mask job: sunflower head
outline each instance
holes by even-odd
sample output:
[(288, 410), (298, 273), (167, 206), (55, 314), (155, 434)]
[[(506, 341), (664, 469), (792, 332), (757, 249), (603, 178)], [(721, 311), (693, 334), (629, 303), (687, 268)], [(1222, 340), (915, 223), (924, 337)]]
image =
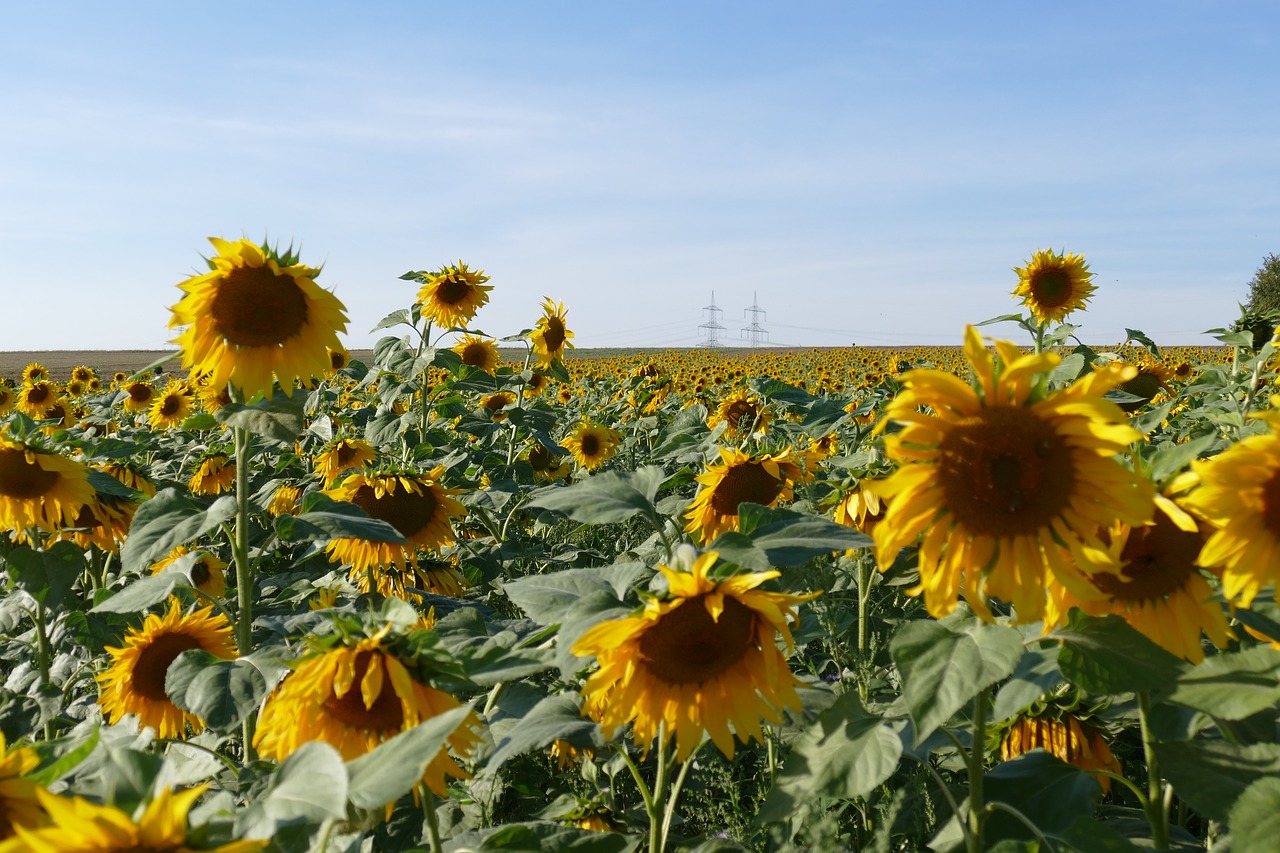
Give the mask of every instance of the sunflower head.
[(460, 358), (462, 363), (476, 368), (490, 375), (494, 375), (498, 366), (500, 359), (497, 343), (479, 336), (467, 333), (457, 342), (452, 349)]
[(622, 440), (622, 434), (614, 429), (587, 421), (576, 423), (567, 437), (561, 441), (561, 446), (570, 451), (578, 465), (587, 470), (593, 470), (601, 466), (615, 454)]
[(209, 238), (218, 253), (209, 260), (210, 272), (192, 277), (178, 286), (186, 293), (174, 308), (169, 327), (184, 329), (173, 342), (182, 348), (182, 366), (191, 371), (207, 374), (211, 385), (219, 387), (232, 383), (249, 399), (261, 392), (271, 397), (275, 376), (287, 394), (292, 395), (296, 383), (327, 375), (330, 369), (329, 350), (342, 347), (336, 334), (346, 331), (346, 309), (334, 295), (315, 284), (319, 270), (298, 264), (291, 250), (282, 255), (273, 248), (242, 239), (234, 242)]
[(448, 265), (435, 272), (410, 273), (401, 277), (424, 282), (417, 295), (417, 303), (422, 307), (422, 315), (441, 327), (450, 328), (465, 326), (488, 301), (492, 286), (485, 283), (491, 278), (481, 270), (471, 270), (462, 260), (454, 265)]
[(568, 330), (566, 324), (566, 309), (562, 302), (555, 302), (548, 297), (544, 297), (543, 306), (543, 313), (530, 337), (536, 359), (537, 366), (541, 368), (550, 368), (552, 364), (563, 360), (565, 348), (576, 348), (568, 340), (574, 337), (574, 333)]
[(331, 487), (343, 472), (353, 469), (363, 468), (377, 459), (377, 451), (367, 440), (340, 436), (327, 443), (315, 460), (315, 470), (323, 479), (326, 487)]
[(42, 364), (38, 362), (32, 362), (27, 365), (22, 372), (21, 380), (23, 384), (32, 384), (38, 381), (47, 381), (50, 376), (48, 369)]
[(712, 466), (695, 480), (702, 485), (685, 515), (688, 522), (684, 530), (698, 535), (703, 542), (709, 542), (721, 533), (737, 529), (739, 504), (754, 503), (766, 506), (776, 506), (793, 498), (793, 485), (806, 479), (805, 471), (788, 450), (775, 454), (751, 455), (736, 449), (719, 448), (720, 464)]
[(40, 449), (37, 445), (12, 439), (0, 431), (0, 529), (22, 534), (33, 528), (51, 532), (61, 528), (74, 526), (83, 508), (94, 499), (95, 492), (88, 480), (88, 468), (81, 463), (57, 453)]
[(162, 391), (154, 397), (148, 410), (148, 420), (153, 429), (166, 429), (180, 427), (192, 413), (192, 403), (186, 384), (171, 380)]
[(1017, 717), (1009, 727), (1000, 744), (1001, 759), (1007, 761), (1036, 749), (1042, 749), (1064, 762), (1094, 774), (1104, 795), (1110, 791), (1110, 778), (1097, 771), (1122, 774), (1122, 770), (1102, 733), (1088, 722), (1068, 712), (1060, 712), (1051, 707), (1042, 712)]
[(347, 367), (351, 360), (350, 353), (341, 345), (337, 348), (327, 348), (330, 366), (330, 374), (335, 373)]
[(1083, 307), (1094, 292), (1093, 277), (1083, 256), (1076, 254), (1060, 254), (1050, 250), (1037, 250), (1025, 267), (1014, 267), (1020, 279), (1012, 295), (1021, 299), (1034, 316), (1043, 323), (1058, 322), (1074, 311)]
[(726, 424), (726, 434), (731, 438), (737, 438), (750, 434), (761, 435), (765, 433), (770, 419), (770, 414), (760, 400), (742, 391), (734, 391), (723, 400), (708, 420), (708, 426), (714, 428), (718, 423)]
[(202, 456), (189, 482), (189, 488), (193, 494), (206, 495), (217, 495), (231, 490), (235, 484), (236, 464), (227, 453), (218, 451), (209, 451)]

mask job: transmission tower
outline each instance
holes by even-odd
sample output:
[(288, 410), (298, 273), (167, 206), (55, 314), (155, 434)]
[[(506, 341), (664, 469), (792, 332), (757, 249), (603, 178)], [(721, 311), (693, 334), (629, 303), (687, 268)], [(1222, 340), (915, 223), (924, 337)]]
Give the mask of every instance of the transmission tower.
[(751, 347), (756, 347), (768, 342), (769, 332), (761, 326), (761, 322), (765, 317), (766, 312), (758, 306), (758, 295), (753, 291), (753, 304), (750, 308), (744, 309), (744, 317), (750, 314), (751, 324), (741, 329), (742, 336), (747, 338)]
[(723, 312), (715, 305), (714, 291), (711, 293), (711, 304), (702, 309), (707, 318), (706, 322), (698, 326), (699, 331), (705, 333), (705, 339), (699, 346), (710, 348), (723, 346), (719, 338), (719, 333), (725, 331), (725, 327), (718, 322), (720, 316)]

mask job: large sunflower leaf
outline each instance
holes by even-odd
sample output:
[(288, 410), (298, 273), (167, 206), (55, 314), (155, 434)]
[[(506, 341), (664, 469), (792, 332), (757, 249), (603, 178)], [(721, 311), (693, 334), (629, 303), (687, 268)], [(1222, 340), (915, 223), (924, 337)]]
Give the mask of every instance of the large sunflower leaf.
[(57, 611), (68, 599), (79, 599), (79, 594), (72, 592), (73, 582), (84, 572), (85, 562), (84, 552), (71, 542), (62, 541), (43, 551), (36, 551), (26, 546), (15, 547), (7, 556), (9, 574), (17, 585), (38, 601)]
[(606, 524), (624, 521), (637, 514), (644, 514), (654, 523), (660, 522), (654, 502), (657, 494), (668, 475), (658, 466), (644, 466), (632, 472), (607, 472), (595, 475), (568, 487), (551, 486), (535, 492), (527, 505), (563, 513), (573, 520), (588, 524)]
[(224, 495), (206, 507), (174, 487), (161, 491), (139, 506), (132, 521), (129, 534), (121, 550), (121, 560), (125, 574), (143, 574), (152, 563), (168, 555), (176, 546), (188, 544), (234, 516), (236, 511), (236, 502), (234, 496)]
[(1241, 851), (1273, 849), (1280, 832), (1280, 778), (1263, 778), (1252, 783), (1239, 797), (1230, 812), (1231, 839), (1233, 848)]
[(1149, 639), (1114, 614), (1101, 618), (1087, 616), (1077, 609), (1072, 609), (1067, 626), (1055, 630), (1046, 636), (1062, 643), (1058, 661), (1064, 676), (1077, 686), (1091, 693), (1107, 695), (1143, 690), (1158, 690), (1174, 683), (1187, 667), (1186, 663)]
[(164, 689), (175, 705), (203, 720), (210, 729), (223, 733), (233, 731), (246, 717), (255, 711), (271, 689), (261, 671), (251, 663), (242, 659), (223, 660), (201, 649), (190, 649), (178, 655), (168, 667)]
[(270, 787), (265, 796), (237, 814), (234, 833), (236, 837), (248, 839), (271, 839), (282, 825), (300, 822), (318, 824), (329, 818), (342, 819), (347, 815), (348, 773), (340, 754), (335, 748), (321, 741), (312, 741), (304, 744), (281, 763), (272, 776)]
[(493, 773), (510, 759), (530, 751), (547, 747), (557, 740), (566, 740), (581, 746), (600, 746), (599, 724), (584, 717), (578, 704), (571, 696), (561, 694), (546, 697), (521, 718), (505, 729), (486, 764), (486, 772)]
[(308, 510), (296, 516), (282, 515), (276, 517), (274, 524), (277, 535), (285, 542), (306, 541), (324, 542), (339, 538), (352, 538), (376, 542), (407, 543), (403, 535), (390, 524), (384, 521), (372, 518), (358, 506), (349, 502), (335, 501), (319, 493), (314, 493), (307, 498)]
[(181, 571), (166, 571), (155, 575), (144, 577), (133, 582), (120, 591), (104, 599), (90, 610), (94, 613), (140, 613), (168, 597), (177, 584), (188, 579)]
[(387, 741), (368, 753), (347, 763), (346, 768), (349, 781), (347, 796), (354, 807), (365, 809), (377, 809), (396, 800), (413, 789), (421, 780), (428, 766), (446, 745), (447, 738), (474, 713), (469, 706), (462, 705), (435, 716)]
[(1178, 796), (1205, 817), (1222, 822), (1229, 821), (1231, 809), (1249, 786), (1260, 779), (1280, 777), (1280, 745), (1268, 743), (1239, 747), (1223, 742), (1172, 742), (1156, 742), (1155, 749), (1161, 772), (1173, 786)]
[(1235, 653), (1219, 655), (1208, 659), (1183, 674), (1178, 680), (1168, 701), (1194, 708), (1220, 720), (1240, 720), (1280, 704), (1280, 651), (1267, 646), (1258, 646)]
[(784, 567), (798, 566), (816, 557), (871, 546), (872, 540), (863, 533), (823, 517), (745, 502), (739, 505), (739, 531), (730, 531), (721, 535), (707, 549), (718, 551), (725, 560), (747, 568), (760, 568), (769, 565)]
[(497, 851), (541, 851), (545, 853), (629, 853), (637, 847), (640, 840), (638, 836), (620, 833), (585, 830), (551, 821), (508, 823), (496, 828), (468, 831), (455, 836), (445, 843), (444, 850), (448, 853), (490, 853)]
[(278, 389), (272, 397), (250, 405), (232, 403), (218, 410), (213, 415), (218, 422), (227, 426), (241, 428), (253, 434), (282, 444), (291, 445), (303, 431), (305, 395), (298, 393), (287, 395)]

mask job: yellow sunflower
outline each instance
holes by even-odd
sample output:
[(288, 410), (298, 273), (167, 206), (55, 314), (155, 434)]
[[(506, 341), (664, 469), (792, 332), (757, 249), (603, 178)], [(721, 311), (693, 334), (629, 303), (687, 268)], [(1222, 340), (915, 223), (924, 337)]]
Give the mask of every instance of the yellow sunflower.
[(900, 433), (885, 437), (885, 452), (900, 467), (875, 490), (890, 501), (885, 516), (873, 532), (880, 566), (887, 569), (901, 550), (924, 536), (919, 546), (920, 587), (929, 613), (940, 618), (955, 609), (962, 581), (969, 604), (984, 618), (992, 618), (984, 600), (989, 595), (1014, 604), (1020, 620), (1035, 621), (1043, 614), (1045, 579), (1051, 576), (1082, 597), (1095, 596), (1083, 575), (1113, 570), (1097, 531), (1116, 521), (1138, 526), (1152, 518), (1155, 488), (1113, 458), (1142, 436), (1103, 395), (1136, 372), (1132, 366), (1109, 366), (1049, 395), (1038, 392), (1040, 375), (1050, 372), (1061, 360), (1054, 354), (1025, 355), (1010, 342), (996, 341), (1003, 368), (997, 377), (994, 360), (974, 326), (966, 328), (964, 352), (980, 383), (979, 391), (946, 371), (923, 369), (909, 371), (900, 377), (905, 386), (888, 405), (878, 431), (894, 420), (904, 425)]
[(554, 302), (548, 297), (544, 297), (543, 308), (544, 314), (538, 321), (534, 330), (530, 336), (538, 368), (548, 368), (554, 363), (563, 360), (565, 348), (576, 348), (568, 341), (575, 335), (565, 327), (566, 310), (562, 302)]
[(45, 366), (38, 362), (32, 362), (25, 367), (22, 373), (21, 380), (23, 384), (31, 384), (40, 381), (47, 381), (50, 377), (49, 371)]
[(1092, 727), (1068, 713), (1060, 716), (1049, 714), (1019, 717), (1012, 725), (1001, 742), (1001, 760), (1010, 760), (1035, 749), (1042, 749), (1066, 763), (1092, 773), (1106, 795), (1110, 789), (1110, 778), (1095, 771), (1108, 771), (1122, 776), (1122, 769), (1102, 734)]
[(524, 398), (534, 398), (540, 396), (548, 387), (550, 383), (550, 379), (543, 374), (534, 372), (529, 379), (524, 385), (523, 394)]
[(1094, 616), (1115, 613), (1140, 632), (1174, 654), (1197, 664), (1205, 658), (1200, 636), (1202, 632), (1220, 649), (1226, 646), (1231, 636), (1223, 606), (1214, 600), (1215, 592), (1195, 564), (1205, 538), (1194, 519), (1163, 495), (1156, 498), (1158, 509), (1151, 524), (1133, 527), (1117, 521), (1101, 535), (1119, 573), (1098, 572), (1085, 579), (1100, 595), (1082, 599), (1060, 584), (1049, 584), (1045, 621), (1046, 630), (1065, 622), (1071, 606)]
[(855, 487), (843, 496), (835, 506), (833, 516), (836, 523), (853, 528), (867, 535), (872, 535), (877, 524), (883, 519), (886, 507), (885, 503), (868, 483), (858, 483)]
[(224, 408), (233, 402), (229, 385), (216, 386), (206, 382), (200, 382), (196, 388), (196, 396), (205, 412), (212, 414)]
[(94, 546), (105, 552), (117, 554), (127, 535), (134, 514), (138, 505), (132, 501), (121, 497), (100, 494), (95, 492), (92, 498), (82, 506), (72, 523), (52, 537), (51, 541), (71, 540), (84, 549)]
[[(301, 660), (267, 700), (259, 719), (253, 745), (264, 758), (283, 760), (307, 742), (322, 741), (334, 747), (346, 761), (355, 759), (400, 733), (461, 705), (454, 697), (425, 683), (397, 656), (391, 645), (383, 646), (386, 630), (350, 645), (338, 645)], [(447, 796), (446, 777), (470, 778), (443, 747), (424, 773), (423, 780), (436, 795)], [(448, 737), (448, 744), (458, 755), (467, 756), (481, 740), (472, 729), (479, 724), (474, 714)]]
[(1033, 315), (1043, 323), (1060, 321), (1076, 309), (1082, 308), (1094, 292), (1093, 277), (1083, 256), (1075, 254), (1061, 255), (1050, 250), (1038, 250), (1025, 267), (1015, 267), (1014, 271), (1019, 275), (1019, 282), (1012, 295), (1020, 297)]
[(166, 429), (180, 427), (192, 413), (192, 404), (185, 385), (172, 380), (152, 402), (148, 411), (148, 419), (152, 429)]
[(497, 421), (504, 420), (507, 416), (504, 409), (508, 406), (516, 402), (515, 395), (510, 392), (501, 391), (482, 397), (479, 407), (490, 411), (492, 420)]
[(139, 464), (131, 460), (95, 466), (125, 485), (150, 497), (156, 495), (156, 488), (154, 484), (139, 468)]
[(500, 357), (496, 341), (488, 340), (472, 334), (466, 334), (451, 348), (460, 358), (463, 363), (477, 368), (490, 375), (494, 375), (500, 361)]
[(217, 495), (231, 490), (234, 485), (236, 473), (236, 464), (227, 453), (215, 452), (206, 455), (201, 459), (188, 483), (190, 491), (194, 494), (205, 495)]
[(685, 515), (688, 520), (685, 532), (697, 533), (702, 542), (709, 542), (723, 532), (737, 529), (739, 504), (747, 502), (768, 506), (775, 506), (793, 499), (793, 485), (804, 480), (806, 474), (788, 450), (772, 455), (752, 456), (738, 449), (719, 448), (721, 462), (696, 478), (701, 487)]
[(32, 828), (48, 822), (48, 818), (40, 806), (36, 796), (37, 784), (23, 777), (39, 766), (39, 758), (35, 750), (28, 747), (15, 747), (11, 749), (6, 746), (4, 734), (0, 730), (0, 841), (10, 838), (17, 826)]
[(569, 477), (572, 473), (572, 469), (568, 462), (569, 455), (559, 455), (554, 452), (539, 442), (534, 442), (530, 447), (525, 457), (533, 471), (535, 479), (549, 481), (553, 481)]
[(761, 719), (778, 725), (782, 708), (801, 709), (795, 687), (802, 683), (791, 673), (777, 637), (781, 633), (789, 653), (794, 643), (786, 621), (795, 619), (793, 606), (812, 597), (762, 591), (755, 588), (780, 574), (776, 571), (741, 574), (718, 580), (708, 574), (719, 555), (710, 551), (693, 558), (689, 547), (678, 559), (688, 568), (681, 570), (657, 566), (669, 585), (666, 596), (650, 599), (638, 615), (603, 622), (586, 631), (571, 648), (576, 656), (596, 656), (600, 668), (590, 676), (581, 691), (590, 703), (594, 697), (606, 696), (599, 720), (607, 739), (619, 728), (633, 722), (633, 739), (647, 752), (656, 737), (662, 749), (675, 736), (678, 761), (684, 762), (700, 743), (704, 730), (727, 758), (734, 755), (734, 739), (763, 741)]
[(35, 792), (40, 805), (48, 814), (47, 824), (31, 829), (16, 827), (16, 836), (0, 844), (0, 853), (196, 853), (199, 849), (211, 853), (255, 853), (270, 844), (269, 840), (243, 840), (230, 842), (214, 848), (188, 847), (187, 812), (209, 786), (203, 785), (175, 794), (166, 786), (147, 806), (137, 824), (127, 812), (111, 806), (98, 805), (82, 798), (56, 796), (41, 788)]
[(735, 391), (722, 400), (717, 409), (708, 419), (707, 426), (713, 428), (721, 422), (726, 423), (726, 434), (731, 438), (737, 438), (749, 434), (761, 435), (765, 433), (771, 416), (761, 401), (743, 391)]
[(154, 386), (148, 381), (139, 380), (127, 384), (123, 389), (127, 395), (123, 402), (123, 408), (127, 411), (136, 413), (146, 411), (151, 405), (154, 400), (156, 393)]
[(323, 478), (326, 488), (331, 487), (341, 473), (353, 468), (361, 468), (377, 459), (377, 452), (367, 440), (353, 438), (337, 438), (327, 443), (315, 460), (315, 470)]
[[(226, 589), (226, 570), (229, 564), (207, 551), (199, 551), (188, 572), (188, 578), (192, 586), (214, 599), (221, 599)], [(151, 574), (158, 574), (166, 569), (181, 557), (192, 552), (192, 548), (186, 545), (178, 545), (165, 557), (153, 564), (150, 568)]]
[(489, 300), (489, 292), (494, 288), (484, 283), (491, 279), (481, 270), (471, 270), (460, 260), (456, 265), (446, 266), (437, 272), (420, 274), (426, 282), (418, 292), (417, 301), (422, 307), (422, 314), (438, 326), (446, 328), (465, 326)]
[(1221, 570), (1225, 597), (1245, 609), (1267, 584), (1280, 583), (1280, 438), (1275, 432), (1280, 426), (1280, 411), (1262, 414), (1273, 432), (1245, 438), (1213, 458), (1193, 461), (1192, 470), (1201, 483), (1182, 503), (1216, 527), (1200, 552), (1197, 562), (1202, 567)]
[(333, 294), (314, 283), (319, 270), (304, 266), (244, 239), (233, 242), (209, 238), (218, 254), (210, 260), (210, 272), (192, 277), (178, 286), (186, 293), (173, 310), (170, 328), (186, 327), (173, 342), (181, 347), (183, 368), (205, 374), (213, 388), (232, 383), (249, 399), (261, 392), (269, 397), (273, 392), (273, 374), (287, 394), (292, 395), (296, 379), (305, 382), (330, 372), (329, 350), (342, 347), (336, 333), (346, 331), (346, 308)]
[(222, 659), (233, 659), (237, 654), (231, 625), (223, 614), (205, 606), (184, 617), (179, 600), (171, 597), (169, 610), (164, 616), (149, 614), (140, 628), (129, 630), (122, 647), (106, 647), (113, 661), (106, 671), (97, 676), (100, 686), (99, 703), (109, 723), (116, 724), (127, 714), (135, 714), (142, 726), (154, 728), (160, 738), (184, 737), (187, 724), (197, 733), (204, 727), (202, 721), (174, 705), (165, 692), (165, 679), (169, 666), (182, 651), (199, 648)]
[(55, 403), (58, 397), (58, 390), (53, 384), (46, 380), (39, 380), (34, 382), (23, 385), (17, 395), (17, 408), (23, 413), (35, 419), (42, 419), (47, 408)]
[(13, 388), (6, 384), (0, 381), (0, 416), (7, 414), (11, 411), (15, 404), (17, 395)]
[(302, 495), (302, 489), (298, 486), (286, 483), (279, 486), (272, 495), (267, 507), (268, 513), (273, 516), (290, 515), (296, 515), (299, 509), (299, 505)]
[(94, 498), (94, 491), (88, 480), (88, 470), (83, 464), (56, 453), (40, 451), (0, 434), (0, 524), (5, 530), (21, 533), (33, 527), (51, 532), (74, 524), (82, 508)]
[(349, 364), (351, 359), (350, 354), (345, 347), (340, 345), (336, 348), (329, 348), (328, 351), (330, 374), (335, 373), (345, 368)]
[(578, 465), (588, 470), (595, 470), (614, 456), (622, 440), (622, 434), (611, 428), (586, 421), (582, 421), (574, 425), (570, 433), (560, 443), (565, 449), (569, 450)]

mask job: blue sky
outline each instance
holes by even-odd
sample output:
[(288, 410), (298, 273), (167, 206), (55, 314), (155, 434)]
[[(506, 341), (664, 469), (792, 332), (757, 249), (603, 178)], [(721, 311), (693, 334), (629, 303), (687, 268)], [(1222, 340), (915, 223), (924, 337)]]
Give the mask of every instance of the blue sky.
[[(713, 292), (728, 342), (739, 343), (754, 299), (775, 345), (959, 344), (964, 324), (1015, 310), (1013, 271), (1041, 247), (1083, 253), (1097, 276), (1097, 297), (1076, 320), (1087, 343), (1117, 343), (1125, 327), (1143, 329), (1162, 343), (1210, 343), (1201, 331), (1231, 322), (1264, 255), (1280, 252), (1280, 3), (1260, 2), (899, 3), (825, 2), (303, 2), (121, 3), (14, 4), (0, 36), (0, 350), (164, 348), (177, 283), (201, 268), (207, 236), (292, 239), (349, 309), (348, 346), (372, 346), (374, 323), (415, 296), (400, 274), (461, 259), (490, 273), (495, 290), (473, 325), (501, 337), (534, 325), (543, 296), (564, 301), (580, 346), (693, 346)], [(1017, 339), (1014, 326), (990, 330)]]

